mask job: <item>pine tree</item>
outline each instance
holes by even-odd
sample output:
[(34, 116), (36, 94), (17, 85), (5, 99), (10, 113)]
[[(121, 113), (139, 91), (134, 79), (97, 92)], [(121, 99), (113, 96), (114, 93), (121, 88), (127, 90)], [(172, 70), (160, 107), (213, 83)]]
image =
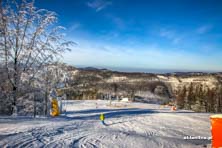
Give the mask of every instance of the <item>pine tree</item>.
[(218, 104), (218, 111), (217, 109), (218, 112), (222, 112), (222, 86), (220, 85), (219, 93)]
[(216, 111), (217, 112), (222, 112), (222, 103), (221, 105), (222, 101), (222, 86), (220, 85), (218, 85), (216, 89), (216, 94), (215, 98), (216, 104), (216, 109), (215, 107)]
[(192, 108), (193, 110), (199, 112), (203, 112), (204, 111), (203, 98), (204, 94), (203, 87), (201, 84), (197, 86), (195, 90), (194, 97), (195, 95), (195, 103)]
[(182, 86), (184, 87), (180, 90), (179, 91), (176, 99), (176, 103), (179, 109), (183, 109), (185, 104), (186, 93), (187, 91), (185, 86)]
[(191, 83), (188, 89), (188, 94), (185, 100), (185, 109), (187, 109), (191, 110), (192, 101), (194, 97), (193, 88), (194, 90), (193, 83)]
[(215, 112), (215, 89), (210, 89), (208, 88), (207, 92), (207, 96), (205, 97), (207, 97), (205, 101), (206, 105), (206, 112)]

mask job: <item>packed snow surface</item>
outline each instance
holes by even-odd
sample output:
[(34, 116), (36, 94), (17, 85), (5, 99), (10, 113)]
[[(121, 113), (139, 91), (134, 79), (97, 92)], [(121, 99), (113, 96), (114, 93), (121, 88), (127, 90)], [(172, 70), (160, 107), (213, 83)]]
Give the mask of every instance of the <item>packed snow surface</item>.
[[(153, 104), (118, 102), (112, 102), (111, 106), (109, 101), (98, 100), (89, 100), (85, 101), (63, 101), (63, 108), (67, 111), (58, 117), (39, 118), (23, 117), (0, 117), (0, 147), (76, 147), (89, 148), (93, 147), (136, 148), (159, 148), (164, 147), (168, 148), (191, 147), (209, 147), (211, 142), (210, 138), (211, 134), (210, 129), (210, 114), (202, 113), (196, 113), (184, 110), (170, 111), (170, 107)], [(104, 113), (105, 117), (105, 125), (103, 125), (99, 119), (100, 113)]]

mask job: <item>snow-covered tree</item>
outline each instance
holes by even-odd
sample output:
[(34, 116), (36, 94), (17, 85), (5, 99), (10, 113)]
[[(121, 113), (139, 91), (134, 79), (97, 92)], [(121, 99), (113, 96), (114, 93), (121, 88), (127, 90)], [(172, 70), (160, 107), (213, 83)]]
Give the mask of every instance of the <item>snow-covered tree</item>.
[(23, 0), (19, 1), (15, 0), (9, 1), (0, 0), (0, 54), (1, 52), (0, 60), (2, 64), (7, 75), (8, 80), (12, 87), (12, 91), (11, 89), (13, 100), (13, 112), (16, 113), (16, 102), (18, 97), (18, 93), (22, 86), (21, 82), (23, 74), (30, 83), (34, 80), (39, 69), (44, 65), (52, 62), (59, 58), (64, 51), (69, 50), (69, 46), (74, 42), (64, 40), (64, 35), (60, 31), (65, 28), (60, 26), (56, 26), (57, 18), (56, 13), (49, 11), (45, 9), (39, 9), (34, 6), (34, 1), (29, 1)]

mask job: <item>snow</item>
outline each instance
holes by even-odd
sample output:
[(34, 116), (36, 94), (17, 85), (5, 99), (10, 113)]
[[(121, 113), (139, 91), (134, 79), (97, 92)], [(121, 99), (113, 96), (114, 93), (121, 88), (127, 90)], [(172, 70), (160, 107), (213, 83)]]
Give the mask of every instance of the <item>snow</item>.
[[(99, 100), (89, 100), (79, 101), (63, 101), (63, 108), (67, 111), (59, 117), (54, 118), (50, 117), (46, 118), (42, 117), (37, 118), (25, 117), (0, 117), (0, 147), (80, 147), (120, 147), (135, 148), (151, 147), (155, 148), (164, 147), (174, 148), (183, 147), (210, 147), (211, 140), (210, 139), (211, 134), (210, 129), (210, 118), (211, 114), (205, 113), (196, 113), (184, 110), (170, 111), (170, 107), (152, 104), (125, 102), (114, 102), (114, 100), (110, 106), (109, 101)], [(103, 112), (105, 115), (105, 127), (99, 120), (99, 116)], [(191, 139), (192, 137), (197, 139)]]
[(222, 114), (215, 114), (217, 115), (213, 115), (209, 118), (222, 118)]
[(124, 102), (129, 102), (129, 99), (127, 98), (122, 98), (121, 101)]
[(117, 82), (127, 80), (127, 77), (125, 76), (112, 76), (111, 78), (107, 79), (107, 82), (112, 82), (110, 83)]

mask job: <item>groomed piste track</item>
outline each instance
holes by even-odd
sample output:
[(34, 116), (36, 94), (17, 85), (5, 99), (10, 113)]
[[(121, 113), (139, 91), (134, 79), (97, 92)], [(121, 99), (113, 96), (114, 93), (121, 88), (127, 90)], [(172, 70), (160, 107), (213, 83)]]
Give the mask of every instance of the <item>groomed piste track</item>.
[[(162, 147), (166, 148), (193, 147), (210, 147), (211, 142), (210, 138), (211, 134), (210, 129), (210, 122), (209, 118), (211, 114), (203, 113), (196, 113), (184, 110), (170, 111), (170, 107), (162, 106), (154, 104), (134, 103), (112, 102), (111, 107), (108, 101), (98, 100), (95, 101), (89, 100), (85, 101), (66, 101), (62, 104), (67, 111), (58, 117), (50, 117), (46, 118), (42, 117), (35, 118), (29, 117), (12, 117), (0, 116), (0, 147), (70, 147), (93, 148), (97, 147), (144, 148), (150, 147), (153, 148), (158, 148)], [(102, 125), (99, 119), (100, 113), (104, 113), (106, 118), (105, 121), (106, 125)], [(196, 139), (185, 139), (186, 136), (196, 137)]]

